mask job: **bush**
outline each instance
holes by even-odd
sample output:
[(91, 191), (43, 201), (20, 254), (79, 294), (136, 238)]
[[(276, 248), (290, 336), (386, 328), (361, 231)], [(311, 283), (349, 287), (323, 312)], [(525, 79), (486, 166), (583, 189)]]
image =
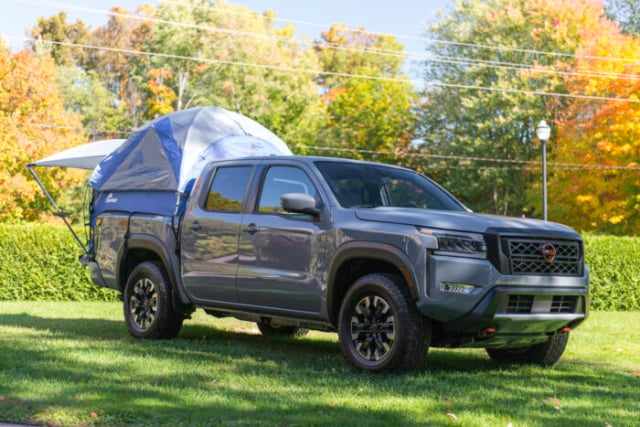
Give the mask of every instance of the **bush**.
[(591, 273), (590, 280), (592, 300), (591, 308), (595, 310), (608, 311), (640, 311), (640, 249), (640, 237), (603, 236), (585, 235), (585, 257)]
[(0, 300), (63, 301), (81, 300), (86, 301), (108, 301), (117, 299), (117, 292), (93, 285), (88, 274), (88, 270), (82, 267), (78, 260), (81, 250), (69, 231), (65, 227), (45, 224), (34, 224), (16, 225), (0, 224)]
[[(92, 285), (87, 270), (80, 265), (77, 258), (81, 251), (66, 227), (50, 225), (0, 225), (0, 300), (64, 300), (111, 301), (117, 298), (117, 292)], [(586, 262), (591, 272), (591, 281), (592, 309), (607, 311), (640, 311), (640, 238), (586, 235), (585, 240)]]

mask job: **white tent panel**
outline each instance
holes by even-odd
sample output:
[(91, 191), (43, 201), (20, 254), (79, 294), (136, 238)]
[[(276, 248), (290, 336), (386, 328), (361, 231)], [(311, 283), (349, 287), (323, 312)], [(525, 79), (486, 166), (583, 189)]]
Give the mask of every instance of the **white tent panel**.
[(111, 139), (92, 142), (82, 145), (57, 153), (35, 162), (29, 165), (32, 166), (67, 167), (93, 170), (103, 158), (118, 148), (126, 140), (122, 139)]

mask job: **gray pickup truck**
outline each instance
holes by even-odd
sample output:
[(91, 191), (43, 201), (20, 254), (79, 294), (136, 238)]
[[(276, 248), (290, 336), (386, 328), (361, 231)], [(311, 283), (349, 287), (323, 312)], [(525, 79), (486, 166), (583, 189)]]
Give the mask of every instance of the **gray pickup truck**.
[(493, 361), (551, 366), (560, 358), (568, 342), (569, 332), (588, 317), (588, 275), (581, 236), (569, 228), (552, 222), (474, 214), (436, 183), (412, 170), (381, 164), (330, 158), (283, 156), (270, 156), (211, 162), (201, 171), (180, 216), (104, 209), (97, 217), (92, 232), (91, 253), (85, 258), (94, 284), (115, 289), (123, 295), (125, 320), (131, 335), (143, 338), (165, 338), (177, 336), (184, 321), (197, 307), (216, 317), (230, 316), (256, 322), (263, 335), (300, 335), (311, 329), (338, 332), (344, 358), (359, 368), (373, 372), (416, 368), (422, 366), (429, 347), (484, 347)]

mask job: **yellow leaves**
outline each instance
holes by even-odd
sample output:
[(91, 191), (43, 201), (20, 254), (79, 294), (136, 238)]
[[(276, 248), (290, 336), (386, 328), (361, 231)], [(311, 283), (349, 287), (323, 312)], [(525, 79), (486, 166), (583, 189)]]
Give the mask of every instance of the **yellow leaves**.
[[(27, 163), (82, 143), (82, 128), (79, 116), (65, 112), (60, 94), (56, 84), (53, 61), (47, 56), (36, 56), (30, 51), (24, 51), (13, 54), (0, 46), (0, 119), (0, 207), (0, 220), (38, 219), (39, 215), (37, 201), (44, 198), (38, 187), (24, 167)], [(61, 191), (58, 181), (72, 186), (79, 182), (77, 176), (66, 171), (45, 169), (39, 174), (45, 184), (57, 183), (49, 186), (54, 196)]]
[(581, 204), (588, 203), (593, 203), (594, 201), (594, 197), (591, 195), (579, 195), (577, 196), (576, 197), (576, 202)]
[(619, 223), (623, 221), (625, 217), (624, 215), (616, 215), (608, 219), (609, 222), (614, 225)]
[(147, 100), (148, 110), (148, 115), (152, 117), (164, 115), (173, 112), (174, 110), (172, 103), (177, 100), (177, 96), (172, 87), (166, 83), (173, 80), (173, 73), (169, 70), (162, 67), (151, 69), (147, 74), (148, 79), (147, 87), (151, 95)]

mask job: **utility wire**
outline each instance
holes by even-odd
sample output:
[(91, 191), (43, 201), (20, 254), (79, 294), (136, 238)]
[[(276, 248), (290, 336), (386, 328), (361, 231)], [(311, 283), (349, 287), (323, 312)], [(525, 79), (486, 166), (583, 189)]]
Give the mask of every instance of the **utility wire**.
[[(501, 164), (524, 165), (541, 165), (541, 161), (506, 159), (471, 156), (441, 155), (426, 153), (406, 152), (399, 157), (433, 158), (433, 159), (496, 163)], [(547, 162), (548, 165), (556, 168), (573, 169), (602, 170), (623, 170), (640, 171), (640, 166), (601, 165), (558, 162)], [(362, 154), (392, 156), (397, 156), (396, 154), (382, 151), (332, 147), (308, 146), (301, 145), (296, 148), (323, 151), (346, 152), (352, 154)]]
[[(103, 15), (120, 17), (200, 30), (252, 37), (272, 39), (289, 42), (292, 38), (268, 34), (214, 27), (140, 16), (132, 13), (122, 13), (111, 11), (105, 11), (73, 5), (67, 3), (36, 0), (10, 0), (18, 3), (53, 6), (80, 11)], [(477, 59), (475, 63), (468, 58), (460, 58), (448, 56), (436, 56), (428, 54), (413, 53), (395, 50), (372, 48), (362, 48), (351, 46), (344, 46), (325, 42), (321, 47), (362, 53), (403, 58), (409, 57), (434, 62), (469, 63), (491, 67), (501, 65), (516, 67), (521, 66), (531, 68), (532, 64), (518, 63), (502, 63), (498, 61), (494, 61)], [(441, 43), (455, 44), (500, 50), (516, 51), (520, 53), (569, 56), (576, 58), (622, 61), (630, 63), (640, 63), (640, 61), (626, 58), (588, 56), (533, 50), (519, 49), (495, 46), (482, 45), (470, 43), (448, 42), (442, 40), (430, 39), (386, 33), (379, 33), (358, 29), (350, 29), (350, 31), (379, 36), (390, 36), (398, 38), (412, 37), (417, 40)], [(555, 73), (588, 77), (598, 77), (636, 80), (640, 79), (636, 74), (590, 72), (586, 73), (545, 70), (546, 73)], [(249, 16), (256, 16), (249, 13), (228, 10), (222, 11), (215, 7), (195, 6), (197, 8), (204, 8), (219, 13), (228, 13)], [(315, 47), (317, 43), (298, 39), (299, 43)], [(178, 2), (164, 2), (184, 7), (193, 6)]]
[[(354, 28), (349, 31), (378, 36), (386, 36), (409, 40), (420, 41), (436, 44), (454, 45), (482, 49), (502, 51), (509, 51), (521, 53), (546, 55), (551, 56), (570, 57), (578, 59), (585, 59), (639, 63), (640, 61), (627, 58), (582, 55), (567, 53), (542, 51), (533, 49), (525, 49), (474, 43), (455, 42), (446, 40), (415, 36), (409, 35), (370, 31), (358, 28)], [(238, 11), (221, 11), (215, 7), (193, 5), (183, 2), (167, 0), (161, 0), (161, 3), (167, 3), (189, 8), (208, 9), (220, 13), (231, 13), (240, 15), (251, 16), (251, 14)], [(284, 22), (293, 23), (322, 28), (330, 28), (330, 25), (319, 23), (281, 18), (275, 18), (276, 20)], [(26, 1), (24, 0), (12, 0), (15, 1)]]
[[(354, 154), (361, 154), (400, 157), (409, 157), (429, 159), (452, 160), (467, 162), (486, 162), (507, 165), (511, 165), (506, 167), (514, 167), (514, 165), (521, 165), (517, 169), (527, 168), (531, 166), (537, 166), (541, 165), (541, 161), (508, 159), (474, 156), (444, 155), (427, 153), (413, 152), (411, 151), (399, 154), (382, 151), (351, 148), (326, 147), (307, 145), (298, 145), (293, 148), (304, 150), (327, 151)], [(97, 129), (85, 129), (45, 123), (27, 122), (17, 122), (8, 117), (0, 120), (11, 123), (17, 126), (25, 126), (43, 128), (70, 130), (79, 132), (90, 131), (103, 134), (109, 134), (130, 135), (131, 131)], [(619, 170), (640, 171), (640, 166), (601, 165), (559, 162), (546, 162), (550, 167), (554, 167), (558, 169), (569, 169), (573, 170), (577, 169), (590, 170)], [(439, 165), (443, 168), (466, 169), (464, 168), (477, 169), (483, 168), (494, 169), (497, 167), (486, 167)]]
[[(118, 48), (49, 40), (42, 40), (26, 37), (8, 36), (26, 41), (46, 43), (57, 45), (115, 52), (136, 56), (152, 56), (173, 59), (186, 60), (209, 64), (219, 64), (273, 70), (296, 73), (353, 78), (401, 83), (416, 83), (416, 81), (405, 78), (346, 73), (331, 72), (315, 69), (289, 67), (238, 61), (222, 60), (170, 54), (158, 52), (138, 51), (138, 50)], [(517, 93), (530, 95), (547, 96), (589, 100), (634, 103), (640, 104), (640, 99), (634, 99), (600, 96), (575, 94), (495, 87), (446, 83), (442, 82), (427, 82), (426, 86), (509, 93)]]

